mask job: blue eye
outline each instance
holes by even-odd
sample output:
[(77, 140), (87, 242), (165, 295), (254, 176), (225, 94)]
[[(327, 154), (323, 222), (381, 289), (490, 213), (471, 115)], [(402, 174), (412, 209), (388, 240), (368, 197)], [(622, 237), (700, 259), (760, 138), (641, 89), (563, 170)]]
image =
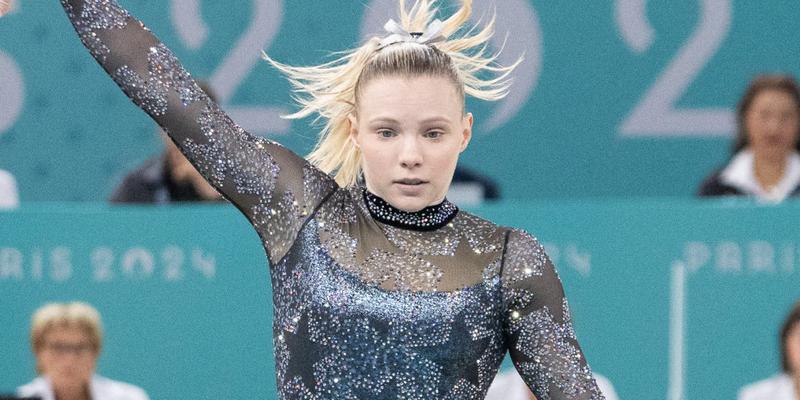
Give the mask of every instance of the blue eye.
[(381, 137), (385, 138), (389, 138), (395, 136), (395, 132), (391, 130), (387, 129), (381, 129), (377, 131), (377, 134)]
[(425, 133), (424, 136), (431, 139), (437, 139), (441, 137), (444, 133), (445, 132), (439, 131), (429, 131)]

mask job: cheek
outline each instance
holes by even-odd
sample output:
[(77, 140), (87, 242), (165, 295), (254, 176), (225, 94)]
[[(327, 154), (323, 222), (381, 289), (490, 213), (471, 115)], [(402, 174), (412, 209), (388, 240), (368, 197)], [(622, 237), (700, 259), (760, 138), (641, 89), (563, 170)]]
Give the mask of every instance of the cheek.
[(787, 124), (786, 131), (786, 135), (790, 138), (793, 143), (796, 143), (800, 137), (800, 120), (794, 120)]
[(365, 149), (362, 148), (362, 166), (365, 171), (369, 171), (371, 173), (379, 173), (383, 169), (386, 164), (387, 157), (383, 157), (378, 153), (369, 148)]
[(744, 125), (748, 139), (752, 142), (758, 140), (758, 134), (760, 130), (760, 126), (759, 125), (754, 118), (751, 117), (744, 120)]
[(787, 351), (789, 359), (792, 360), (796, 367), (799, 366), (796, 364), (800, 363), (800, 337), (796, 336), (790, 338), (787, 343)]
[(389, 165), (396, 157), (396, 150), (394, 144), (380, 141), (373, 138), (368, 138), (360, 142), (360, 150), (363, 163), (367, 163), (371, 166), (382, 166)]
[(461, 150), (460, 145), (455, 145), (442, 150), (435, 156), (437, 168), (448, 169), (454, 169), (458, 161)]
[(40, 368), (42, 373), (47, 373), (51, 367), (52, 363), (50, 359), (46, 354), (40, 353), (36, 355), (37, 363), (38, 367)]
[(96, 358), (87, 358), (82, 364), (83, 368), (83, 372), (84, 371), (86, 375), (84, 376), (91, 376), (96, 366)]

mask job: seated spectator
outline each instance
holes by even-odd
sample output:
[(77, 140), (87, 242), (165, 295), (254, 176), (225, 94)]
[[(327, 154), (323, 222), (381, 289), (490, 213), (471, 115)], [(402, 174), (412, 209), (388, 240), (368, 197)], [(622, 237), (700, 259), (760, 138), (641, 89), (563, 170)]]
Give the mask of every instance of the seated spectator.
[[(536, 398), (522, 378), (516, 370), (513, 369), (508, 371), (499, 373), (495, 378), (490, 387), (487, 393), (486, 400), (536, 400)], [(599, 388), (606, 400), (619, 400), (612, 384), (608, 379), (598, 374), (593, 374)]]
[(19, 204), (19, 200), (16, 183), (14, 176), (4, 170), (0, 170), (0, 209), (5, 209), (16, 208)]
[(487, 201), (497, 201), (500, 197), (500, 192), (496, 183), (491, 179), (469, 168), (459, 165), (455, 170), (450, 187), (447, 194), (448, 200), (459, 206), (475, 206)]
[(762, 201), (771, 202), (779, 202), (790, 196), (800, 196), (800, 159), (798, 137), (800, 133), (800, 90), (792, 77), (784, 75), (762, 75), (753, 80), (740, 101), (737, 111), (737, 120), (738, 130), (731, 157), (727, 165), (711, 174), (701, 185), (698, 191), (698, 196), (723, 196), (727, 195), (750, 196)]
[(141, 389), (132, 385), (112, 380), (95, 374), (96, 365), (102, 346), (102, 329), (99, 313), (88, 304), (77, 302), (66, 304), (52, 303), (39, 308), (32, 317), (31, 338), (32, 349), (36, 359), (36, 369), (40, 375), (31, 382), (17, 389), (18, 396), (39, 397), (43, 400), (147, 400), (149, 396)]
[(800, 302), (796, 302), (780, 329), (780, 348), (782, 372), (771, 377), (745, 386), (739, 391), (738, 400), (800, 400)]
[[(211, 201), (219, 201), (223, 200), (221, 196), (200, 174), (190, 163), (166, 134), (160, 134), (165, 146), (164, 152), (149, 159), (125, 177), (121, 185), (116, 188), (109, 200), (113, 203), (130, 203), (163, 204), (178, 202)], [(216, 102), (215, 96), (206, 82), (199, 81), (199, 86)]]

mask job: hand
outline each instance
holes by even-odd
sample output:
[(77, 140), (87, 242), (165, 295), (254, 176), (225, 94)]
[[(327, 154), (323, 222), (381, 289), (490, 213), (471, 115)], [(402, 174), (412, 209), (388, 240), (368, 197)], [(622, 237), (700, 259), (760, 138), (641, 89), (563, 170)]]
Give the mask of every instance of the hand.
[(13, 1), (15, 0), (0, 0), (0, 17), (1, 17), (8, 13), (13, 7)]

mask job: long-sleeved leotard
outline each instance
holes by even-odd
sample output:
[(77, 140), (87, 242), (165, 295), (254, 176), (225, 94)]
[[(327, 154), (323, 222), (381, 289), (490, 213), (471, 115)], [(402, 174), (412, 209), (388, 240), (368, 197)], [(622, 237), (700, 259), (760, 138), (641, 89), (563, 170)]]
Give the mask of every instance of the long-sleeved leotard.
[(275, 142), (252, 136), (240, 128), (199, 88), (169, 50), (113, 0), (61, 0), (84, 45), (125, 93), (160, 125), (207, 180), (244, 213), (259, 234), (269, 259), (273, 290), (273, 332), (278, 390), (283, 399), (482, 399), (507, 350), (519, 371), (539, 399), (602, 399), (576, 339), (559, 277), (540, 244), (525, 232), (504, 228), (459, 210), (447, 201), (412, 214), (398, 210), (359, 186), (339, 188), (333, 179)]

